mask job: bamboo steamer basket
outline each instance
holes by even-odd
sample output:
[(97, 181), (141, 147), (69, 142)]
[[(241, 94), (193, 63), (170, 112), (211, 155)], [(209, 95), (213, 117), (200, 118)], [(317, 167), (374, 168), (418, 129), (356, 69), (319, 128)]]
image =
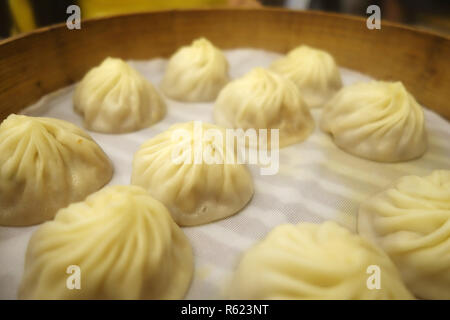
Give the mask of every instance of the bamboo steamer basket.
[(147, 59), (170, 56), (176, 49), (203, 35), (222, 49), (251, 47), (283, 53), (303, 43), (330, 52), (341, 66), (358, 71), (382, 80), (400, 80), (417, 99), (422, 104), (450, 120), (450, 37), (382, 21), (381, 30), (369, 30), (366, 26), (366, 19), (362, 18), (330, 13), (261, 8), (257, 9), (215, 9), (175, 10), (132, 14), (82, 21), (81, 30), (70, 30), (63, 24), (39, 29), (33, 32), (4, 40), (0, 42), (0, 119), (17, 112), (38, 100), (42, 96), (80, 80), (87, 71), (108, 56), (119, 57), (125, 59)]

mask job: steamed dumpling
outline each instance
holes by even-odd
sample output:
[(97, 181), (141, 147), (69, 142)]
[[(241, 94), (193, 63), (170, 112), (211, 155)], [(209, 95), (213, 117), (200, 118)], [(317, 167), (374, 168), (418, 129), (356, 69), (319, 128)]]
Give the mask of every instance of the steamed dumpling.
[(148, 127), (162, 119), (166, 111), (166, 105), (152, 84), (124, 61), (116, 58), (106, 58), (100, 65), (90, 70), (79, 83), (74, 94), (74, 109), (83, 116), (85, 127), (89, 130), (106, 133), (121, 133), (135, 131)]
[(214, 116), (215, 122), (222, 126), (230, 128), (252, 129), (268, 129), (268, 145), (271, 140), (270, 129), (279, 129), (279, 146), (282, 147), (303, 141), (310, 135), (314, 128), (314, 121), (306, 104), (303, 99), (302, 95), (293, 82), (268, 70), (261, 68), (255, 68), (244, 76), (229, 83), (221, 92), (214, 106)]
[(215, 100), (219, 92), (229, 80), (228, 69), (228, 63), (221, 50), (215, 47), (211, 42), (204, 38), (201, 38), (193, 41), (191, 45), (182, 47), (171, 57), (168, 63), (161, 86), (164, 93), (169, 97), (176, 100), (190, 102), (206, 102)]
[[(352, 233), (332, 222), (326, 222), (320, 225), (316, 224), (304, 223), (296, 225), (281, 225), (272, 230), (266, 238), (247, 251), (242, 258), (236, 270), (228, 292), (231, 299), (388, 299), (412, 299), (413, 297), (405, 287), (397, 270), (389, 258), (384, 252), (361, 237)], [(368, 283), (373, 284), (369, 277), (374, 273), (368, 267), (373, 265), (378, 266), (380, 273), (380, 289), (374, 288), (369, 289)]]
[(89, 194), (97, 190), (110, 181), (113, 173), (113, 167), (107, 156), (89, 135), (71, 123), (59, 119), (31, 117), (12, 114), (0, 124), (0, 225), (9, 226), (22, 226), (36, 224), (53, 218), (59, 208), (66, 206), (72, 202), (82, 200)]
[(154, 197), (164, 203), (169, 209), (178, 225), (189, 226), (203, 224), (233, 215), (243, 208), (249, 201), (253, 194), (253, 185), (251, 176), (246, 166), (238, 163), (234, 149), (226, 147), (224, 139), (217, 139), (212, 136), (217, 133), (225, 137), (223, 129), (214, 125), (198, 122), (190, 122), (174, 125), (169, 129), (144, 143), (136, 153), (133, 160), (132, 183), (143, 187)]
[[(174, 222), (165, 206), (148, 195), (147, 191), (135, 186), (114, 186), (105, 188), (89, 197), (83, 202), (75, 203), (59, 211), (54, 220), (43, 224), (32, 236), (28, 245), (25, 262), (25, 268), (19, 291), (19, 299), (182, 299), (189, 287), (193, 272), (193, 259), (192, 250), (187, 238), (181, 230)], [(67, 282), (76, 285), (67, 272), (69, 266), (79, 267), (80, 275), (80, 289), (67, 289)]]
[(313, 108), (320, 107), (336, 93), (342, 86), (342, 82), (340, 72), (333, 57), (327, 52), (302, 45), (292, 50), (284, 57), (274, 62), (270, 67), (270, 69), (290, 79), (297, 85), (309, 107)]
[(379, 244), (390, 256), (397, 265), (408, 287), (416, 296), (426, 299), (450, 299), (450, 170), (439, 170), (426, 177), (406, 176), (398, 180), (389, 188), (367, 200), (360, 206), (358, 221), (358, 230), (361, 235)]
[(344, 88), (330, 100), (324, 108), (321, 123), (322, 130), (331, 134), (336, 145), (349, 153), (367, 159), (382, 162), (396, 162), (409, 160), (422, 156), (427, 148), (427, 140), (424, 116), (422, 108), (405, 88), (401, 82), (393, 82), (374, 81), (366, 83), (358, 83)]

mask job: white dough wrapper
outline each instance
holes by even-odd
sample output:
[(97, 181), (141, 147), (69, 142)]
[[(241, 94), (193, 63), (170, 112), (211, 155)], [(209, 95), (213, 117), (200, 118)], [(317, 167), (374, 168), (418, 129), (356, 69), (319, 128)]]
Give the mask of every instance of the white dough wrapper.
[(372, 81), (365, 83), (358, 83), (343, 88), (328, 102), (324, 109), (320, 125), (323, 131), (330, 133), (335, 144), (342, 149), (358, 157), (380, 162), (399, 162), (418, 158), (426, 152), (428, 143), (423, 109), (406, 89), (401, 82)]
[(416, 296), (426, 299), (450, 299), (450, 170), (437, 170), (426, 176), (405, 176), (396, 181), (388, 188), (363, 202), (359, 210), (358, 223), (358, 230), (361, 235), (375, 242), (383, 248), (397, 265), (407, 285)]
[(200, 38), (193, 41), (191, 45), (182, 47), (172, 55), (169, 61), (163, 78), (161, 84), (162, 91), (169, 97), (176, 100), (188, 102), (207, 102), (215, 100), (219, 92), (229, 80), (229, 76), (228, 72), (229, 66), (225, 55), (209, 41), (204, 38)]
[(123, 133), (135, 131), (148, 127), (162, 119), (166, 113), (166, 104), (153, 85), (138, 72), (121, 59), (108, 57), (99, 66), (95, 67), (88, 72), (77, 86), (73, 98), (74, 110), (83, 116), (85, 127), (90, 130), (105, 133)]
[[(234, 299), (340, 299), (346, 300), (353, 299), (359, 300), (376, 299), (414, 299), (403, 283), (400, 275), (390, 258), (380, 249), (358, 235), (353, 233), (333, 222), (329, 221), (322, 224), (301, 223), (297, 225), (286, 224), (278, 226), (271, 231), (266, 238), (244, 253), (238, 265), (228, 291), (229, 298)], [(378, 276), (374, 273), (378, 271), (379, 287), (375, 278), (371, 279), (371, 276)]]
[(299, 88), (306, 102), (310, 108), (315, 108), (322, 107), (342, 86), (342, 81), (339, 69), (333, 57), (325, 51), (302, 45), (292, 50), (285, 56), (272, 63), (270, 69), (292, 80)]
[[(235, 148), (228, 148), (224, 140), (226, 136), (223, 128), (202, 122), (188, 122), (171, 126), (168, 130), (145, 142), (134, 155), (131, 183), (145, 188), (151, 195), (165, 204), (169, 209), (178, 225), (190, 226), (203, 224), (228, 217), (240, 211), (250, 200), (253, 194), (253, 183), (251, 175), (246, 165), (238, 163)], [(197, 159), (197, 154), (211, 154), (211, 159), (204, 157)], [(217, 140), (211, 134), (217, 133), (222, 137)], [(202, 147), (200, 153), (196, 152), (198, 147)]]
[(304, 101), (301, 93), (292, 81), (266, 69), (260, 68), (255, 68), (244, 76), (229, 83), (221, 92), (214, 106), (214, 119), (216, 123), (224, 127), (236, 129), (255, 129), (258, 135), (261, 129), (267, 129), (267, 145), (272, 147), (271, 129), (279, 129), (279, 146), (283, 147), (303, 141), (311, 134), (315, 127), (314, 120), (307, 105)]
[(98, 144), (82, 129), (67, 121), (51, 118), (33, 117), (12, 114), (0, 124), (0, 225), (7, 226), (23, 226), (37, 224), (53, 218), (59, 209), (68, 205), (72, 202), (81, 200), (91, 193), (99, 189), (111, 180), (113, 173), (113, 167), (111, 161)]
[(165, 206), (153, 198), (142, 188), (135, 186), (112, 186), (103, 189), (89, 196), (85, 201), (72, 204), (66, 208), (60, 210), (53, 221), (44, 224), (34, 232), (28, 244), (24, 272), (19, 291), (19, 299), (182, 299), (189, 287), (194, 269), (192, 249), (188, 240), (181, 229), (174, 222)]

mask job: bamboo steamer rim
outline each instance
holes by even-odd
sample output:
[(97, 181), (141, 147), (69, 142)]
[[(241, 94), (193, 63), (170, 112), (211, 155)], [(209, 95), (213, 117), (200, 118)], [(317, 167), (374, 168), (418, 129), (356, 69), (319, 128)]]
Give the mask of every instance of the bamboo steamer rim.
[[(310, 15), (337, 17), (353, 20), (363, 23), (366, 23), (366, 18), (360, 16), (344, 13), (338, 13), (319, 10), (308, 10), (290, 9), (271, 7), (255, 8), (235, 7), (237, 8), (225, 7), (217, 7), (213, 8), (178, 9), (166, 9), (141, 12), (118, 14), (111, 16), (106, 16), (84, 19), (82, 19), (82, 24), (89, 23), (94, 23), (98, 21), (118, 19), (125, 17), (131, 17), (151, 14), (172, 13), (178, 12), (181, 13), (189, 12), (232, 11), (262, 11), (283, 12), (304, 13)], [(433, 30), (423, 29), (425, 28), (415, 27), (397, 22), (382, 20), (382, 27), (386, 26), (398, 28), (421, 34), (443, 38), (450, 41), (450, 35)], [(66, 23), (62, 22), (43, 27), (37, 28), (31, 31), (18, 34), (0, 40), (0, 45), (22, 38), (60, 28), (66, 28)]]
[(90, 69), (107, 56), (114, 56), (126, 59), (149, 59), (160, 56), (167, 57), (179, 47), (203, 35), (219, 47), (225, 49), (244, 47), (252, 47), (284, 53), (300, 44), (304, 44), (326, 50), (335, 57), (339, 65), (367, 74), (381, 80), (402, 81), (419, 102), (450, 120), (450, 43), (449, 36), (390, 22), (382, 21), (381, 30), (367, 30), (366, 18), (318, 11), (304, 11), (275, 8), (204, 8), (200, 9), (176, 9), (135, 13), (82, 20), (81, 30), (68, 30), (64, 22), (0, 41), (0, 119), (31, 105), (44, 95), (77, 81)]

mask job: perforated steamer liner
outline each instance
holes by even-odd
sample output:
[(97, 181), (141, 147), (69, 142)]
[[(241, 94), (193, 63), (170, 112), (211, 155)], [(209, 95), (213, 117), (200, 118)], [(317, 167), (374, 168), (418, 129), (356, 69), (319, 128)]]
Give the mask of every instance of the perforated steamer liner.
[[(328, 135), (320, 131), (318, 124), (322, 110), (311, 110), (317, 125), (314, 132), (305, 142), (280, 149), (280, 166), (278, 174), (271, 176), (261, 176), (259, 166), (250, 165), (255, 187), (255, 194), (249, 205), (236, 215), (220, 221), (201, 226), (182, 228), (189, 238), (194, 249), (196, 269), (193, 282), (186, 298), (197, 299), (223, 298), (223, 291), (241, 254), (257, 241), (261, 239), (275, 226), (285, 223), (336, 221), (355, 232), (356, 216), (359, 203), (403, 175), (426, 175), (435, 169), (450, 169), (450, 123), (434, 112), (425, 108), (426, 125), (429, 136), (429, 151), (419, 159), (407, 162), (392, 164), (372, 162), (349, 155), (335, 146)], [(128, 134), (112, 135), (89, 132), (111, 158), (115, 167), (115, 174), (110, 184), (129, 184), (133, 154), (143, 142), (168, 128), (175, 123), (194, 120), (212, 122), (212, 103), (181, 103), (167, 99), (168, 113), (164, 120), (147, 129)], [(22, 273), (27, 242), (37, 226), (22, 228), (12, 228), (0, 227), (0, 298), (14, 299)], [(37, 103), (22, 112), (28, 115), (53, 117), (68, 120), (82, 127), (82, 118), (74, 113), (72, 106), (73, 85), (43, 98)], [(255, 66), (267, 66), (281, 54), (253, 49), (225, 50), (230, 66), (231, 78), (239, 77)], [(164, 58), (145, 61), (131, 61), (132, 65), (154, 84), (159, 84), (167, 62)], [(369, 81), (369, 77), (347, 69), (341, 69), (345, 85), (358, 81)]]

